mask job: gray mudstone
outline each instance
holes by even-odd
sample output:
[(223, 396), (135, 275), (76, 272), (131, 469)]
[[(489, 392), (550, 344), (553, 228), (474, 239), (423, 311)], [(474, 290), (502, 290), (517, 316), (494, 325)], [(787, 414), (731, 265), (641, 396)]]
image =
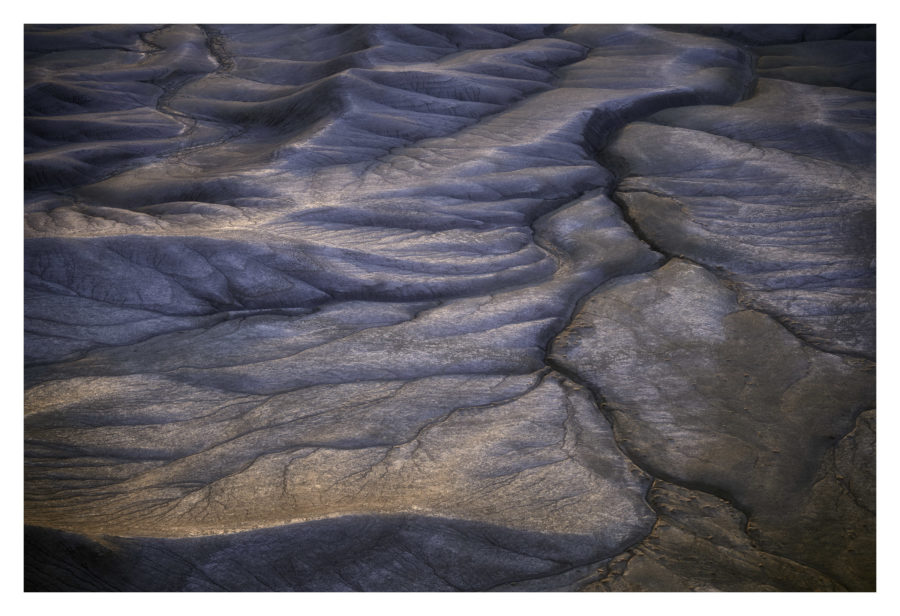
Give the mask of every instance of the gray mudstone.
[[(25, 32), (25, 579), (28, 590), (565, 590), (592, 587), (640, 589), (869, 589), (874, 586), (872, 495), (874, 315), (874, 29), (848, 26), (319, 26), (220, 25), (28, 26)], [(709, 527), (695, 501), (710, 507), (722, 541), (689, 554), (685, 541)], [(675, 578), (640, 571), (679, 571)]]

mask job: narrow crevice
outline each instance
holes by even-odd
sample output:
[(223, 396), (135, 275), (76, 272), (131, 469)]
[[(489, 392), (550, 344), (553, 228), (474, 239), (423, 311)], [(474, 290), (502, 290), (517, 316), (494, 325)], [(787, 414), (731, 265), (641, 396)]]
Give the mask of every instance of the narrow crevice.
[(609, 410), (610, 404), (599, 390), (575, 372), (563, 365), (549, 354), (545, 359), (545, 363), (551, 368), (576, 384), (590, 394), (601, 415), (605, 418), (612, 428), (618, 450), (633, 464), (652, 480), (659, 479), (684, 488), (709, 494), (726, 501), (748, 519), (750, 516), (749, 509), (728, 491), (716, 486), (702, 482), (689, 481), (675, 477), (663, 469), (654, 467), (654, 465), (622, 444), (617, 432), (615, 417)]
[(659, 245), (643, 230), (634, 217), (617, 190), (621, 180), (617, 177), (615, 185), (610, 191), (609, 198), (618, 207), (623, 219), (630, 228), (636, 237), (646, 244), (653, 250), (665, 256), (669, 260), (676, 258), (692, 261), (681, 255), (677, 255), (663, 248)]
[(206, 45), (211, 55), (219, 65), (219, 67), (216, 72), (224, 72), (232, 70), (235, 65), (231, 55), (227, 51), (224, 34), (219, 30), (208, 25), (198, 24), (198, 26), (204, 33), (206, 37)]
[[(725, 268), (717, 266), (711, 266), (680, 253), (674, 253), (664, 248), (653, 240), (643, 229), (631, 213), (630, 209), (621, 196), (621, 192), (613, 189), (609, 198), (618, 206), (624, 219), (638, 238), (657, 252), (664, 255), (668, 260), (677, 259), (702, 268), (714, 276), (722, 285), (735, 294), (736, 302), (745, 309), (761, 313), (773, 320), (781, 326), (802, 344), (809, 347), (818, 352), (839, 356), (851, 360), (862, 360), (868, 362), (874, 362), (874, 358), (858, 352), (825, 348), (799, 329), (792, 321), (790, 317), (771, 312), (750, 297), (742, 284), (728, 276)], [(660, 196), (678, 203), (673, 196)]]

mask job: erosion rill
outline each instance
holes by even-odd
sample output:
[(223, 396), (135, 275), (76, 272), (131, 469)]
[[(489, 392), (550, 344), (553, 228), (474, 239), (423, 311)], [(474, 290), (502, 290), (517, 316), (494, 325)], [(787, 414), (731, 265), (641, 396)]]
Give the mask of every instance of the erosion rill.
[(25, 27), (25, 584), (27, 590), (410, 590), (874, 590), (875, 28), (856, 26), (174, 26)]

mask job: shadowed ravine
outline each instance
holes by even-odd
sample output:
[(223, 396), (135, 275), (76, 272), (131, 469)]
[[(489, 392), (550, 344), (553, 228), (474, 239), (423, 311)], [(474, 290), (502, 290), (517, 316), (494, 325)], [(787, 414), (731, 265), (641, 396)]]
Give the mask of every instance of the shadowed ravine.
[(875, 29), (861, 26), (176, 26), (25, 27), (25, 584), (27, 590), (215, 591), (874, 590)]

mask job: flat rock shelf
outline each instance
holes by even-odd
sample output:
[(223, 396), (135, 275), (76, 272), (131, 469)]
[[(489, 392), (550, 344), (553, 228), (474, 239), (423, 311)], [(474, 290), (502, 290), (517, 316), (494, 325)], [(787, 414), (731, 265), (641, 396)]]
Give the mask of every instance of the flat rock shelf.
[(38, 591), (875, 591), (875, 26), (230, 25), (25, 26), (25, 590)]

